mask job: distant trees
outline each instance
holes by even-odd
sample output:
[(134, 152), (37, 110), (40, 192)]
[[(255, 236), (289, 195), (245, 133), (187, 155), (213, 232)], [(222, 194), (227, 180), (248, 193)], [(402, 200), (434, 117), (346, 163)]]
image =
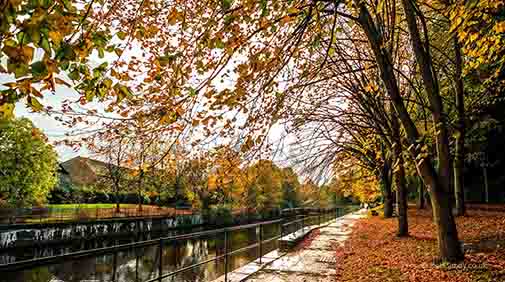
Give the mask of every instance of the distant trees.
[(292, 168), (288, 167), (287, 168), (283, 168), (281, 173), (282, 175), (282, 199), (281, 208), (293, 208), (301, 205), (301, 200), (299, 197), (299, 193), (300, 183), (297, 175)]
[(106, 143), (102, 142), (98, 143), (94, 148), (102, 154), (105, 160), (106, 169), (101, 176), (99, 180), (100, 181), (99, 185), (107, 190), (112, 190), (115, 198), (116, 206), (116, 212), (120, 212), (120, 193), (125, 190), (128, 185), (127, 180), (128, 171), (125, 166), (126, 162), (128, 141), (124, 136), (122, 136), (115, 140), (107, 140)]
[[(281, 168), (272, 161), (262, 159), (250, 162), (244, 162), (239, 151), (227, 146), (219, 146), (204, 152), (190, 152), (182, 146), (175, 146), (174, 142), (167, 141), (153, 133), (144, 133), (138, 137), (136, 132), (125, 129), (107, 134), (100, 133), (95, 136), (94, 151), (99, 158), (107, 162), (99, 189), (112, 192), (117, 195), (127, 193), (137, 193), (140, 198), (143, 194), (156, 204), (162, 205), (185, 204), (204, 211), (208, 211), (214, 208), (255, 212), (261, 212), (279, 208), (290, 208), (302, 206), (329, 206), (335, 203), (335, 196), (333, 186), (320, 186), (310, 180), (302, 181), (292, 167)], [(139, 205), (143, 200), (139, 198)]]
[(46, 136), (38, 129), (33, 126), (32, 122), (25, 118), (19, 119), (0, 119), (0, 205), (19, 207), (44, 204), (49, 193), (54, 187), (58, 181), (57, 169), (58, 167), (57, 156), (52, 146), (48, 144)]

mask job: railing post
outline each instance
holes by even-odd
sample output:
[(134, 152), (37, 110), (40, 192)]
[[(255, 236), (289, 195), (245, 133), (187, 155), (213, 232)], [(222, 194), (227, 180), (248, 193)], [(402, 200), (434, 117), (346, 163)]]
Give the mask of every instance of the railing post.
[(228, 237), (228, 233), (225, 229), (224, 236), (224, 251), (225, 255), (224, 259), (225, 261), (224, 265), (225, 271), (225, 282), (229, 281), (228, 280)]
[(260, 254), (259, 255), (259, 261), (261, 265), (262, 262), (262, 258), (263, 252), (262, 247), (262, 243), (263, 237), (262, 226), (260, 223), (259, 230), (259, 250)]
[(140, 280), (138, 278), (139, 271), (138, 273), (139, 257), (137, 253), (137, 249), (135, 249), (136, 260), (135, 265), (135, 281), (136, 281)]
[(116, 282), (116, 278), (117, 266), (117, 252), (115, 252), (113, 256), (113, 269), (112, 278), (112, 282)]
[(159, 244), (159, 262), (158, 273), (159, 281), (161, 282), (162, 280), (162, 270), (163, 272), (162, 265), (162, 258), (163, 250), (162, 252), (163, 245), (163, 241), (160, 237)]

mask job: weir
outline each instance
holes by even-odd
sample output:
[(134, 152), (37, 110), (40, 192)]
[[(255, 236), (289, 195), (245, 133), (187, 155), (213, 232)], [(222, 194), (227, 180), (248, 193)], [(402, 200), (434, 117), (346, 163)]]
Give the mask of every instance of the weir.
[(181, 215), (164, 218), (126, 218), (79, 222), (58, 223), (26, 224), (4, 225), (0, 227), (0, 252), (8, 249), (50, 245), (55, 244), (64, 244), (76, 240), (106, 238), (132, 236), (153, 232), (159, 232), (182, 228), (192, 228), (200, 226), (204, 223), (201, 215), (196, 214), (194, 215)]

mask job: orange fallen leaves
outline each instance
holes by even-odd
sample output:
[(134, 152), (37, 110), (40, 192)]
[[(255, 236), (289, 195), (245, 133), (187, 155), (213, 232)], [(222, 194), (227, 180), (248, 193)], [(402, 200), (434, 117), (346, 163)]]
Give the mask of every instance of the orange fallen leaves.
[(313, 240), (320, 235), (320, 230), (318, 229), (314, 229), (316, 230), (313, 230), (300, 242), (290, 251), (294, 251), (294, 252), (302, 250), (310, 246)]
[(470, 210), (467, 216), (457, 218), (457, 222), (460, 239), (466, 244), (481, 244), (490, 241), (491, 248), (485, 249), (477, 247), (478, 251), (469, 250), (465, 254), (465, 261), (460, 264), (445, 264), (437, 265), (433, 263), (437, 255), (436, 229), (431, 220), (431, 211), (420, 211), (409, 209), (409, 228), (410, 238), (400, 238), (396, 237), (397, 225), (397, 218), (387, 219), (376, 217), (360, 220), (353, 229), (353, 233), (344, 246), (336, 248), (337, 268), (337, 281), (431, 281), (505, 281), (505, 249), (502, 245), (505, 241), (505, 212), (495, 211)]

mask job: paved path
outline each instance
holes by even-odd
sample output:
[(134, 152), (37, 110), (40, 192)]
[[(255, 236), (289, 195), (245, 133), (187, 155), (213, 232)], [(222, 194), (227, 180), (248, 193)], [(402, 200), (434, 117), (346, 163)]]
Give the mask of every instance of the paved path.
[(335, 263), (335, 248), (346, 240), (351, 231), (351, 228), (359, 218), (366, 216), (366, 211), (360, 211), (341, 217), (329, 225), (320, 229), (320, 235), (315, 238), (310, 245), (298, 251), (289, 253), (274, 260), (265, 266), (259, 271), (242, 281), (257, 282), (261, 281), (276, 282), (320, 282), (335, 281), (336, 268)]

